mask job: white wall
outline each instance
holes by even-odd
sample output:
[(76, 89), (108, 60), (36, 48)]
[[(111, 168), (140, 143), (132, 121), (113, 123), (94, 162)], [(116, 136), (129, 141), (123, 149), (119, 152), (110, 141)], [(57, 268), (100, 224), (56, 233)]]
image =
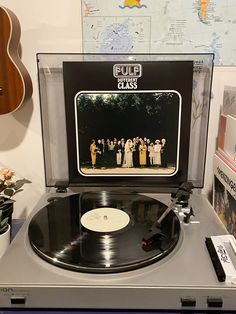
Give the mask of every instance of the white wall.
[[(23, 217), (27, 215), (45, 190), (43, 156), (41, 134), (41, 127), (37, 76), (36, 57), (36, 53), (41, 52), (82, 52), (81, 19), (81, 13), (80, 0), (43, 0), (39, 1), (15, 0), (2, 0), (0, 4), (12, 10), (17, 16), (20, 22), (22, 32), (21, 37), (22, 61), (28, 70), (32, 79), (34, 88), (32, 100), (31, 100), (14, 113), (0, 116), (0, 164), (13, 169), (21, 177), (25, 177), (31, 180), (33, 183), (24, 187), (24, 191), (15, 197), (16, 201), (15, 206), (14, 217)], [(212, 158), (215, 148), (217, 130), (219, 113), (222, 102), (224, 85), (231, 85), (236, 86), (236, 68), (215, 68), (213, 84), (213, 94), (209, 130), (209, 135), (204, 192), (207, 193), (211, 190), (212, 178)]]
[(15, 196), (16, 202), (15, 204), (14, 217), (23, 217), (27, 215), (45, 190), (43, 157), (40, 114), (36, 59), (36, 53), (41, 52), (82, 52), (81, 27), (81, 13), (80, 0), (42, 0), (38, 1), (20, 0), (1, 0), (0, 5), (4, 6), (13, 11), (20, 21), (21, 27), (21, 39), (22, 61), (30, 74), (33, 84), (33, 93), (32, 100), (25, 104), (19, 109), (13, 113), (6, 115), (0, 115), (0, 165), (14, 169), (19, 177), (26, 177), (34, 183), (25, 186), (24, 191)]

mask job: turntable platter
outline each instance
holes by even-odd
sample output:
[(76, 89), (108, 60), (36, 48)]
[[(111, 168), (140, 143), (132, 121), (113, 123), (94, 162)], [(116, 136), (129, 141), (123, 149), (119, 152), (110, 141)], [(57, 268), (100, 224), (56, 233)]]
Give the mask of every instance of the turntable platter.
[(31, 220), (28, 231), (29, 239), (32, 247), (38, 255), (52, 264), (68, 269), (82, 272), (107, 273), (125, 271), (145, 266), (159, 260), (173, 250), (178, 241), (180, 234), (180, 222), (172, 210), (162, 223), (161, 229), (153, 228), (153, 225), (166, 208), (164, 204), (154, 199), (142, 195), (131, 193), (104, 192), (90, 192), (73, 195), (53, 201), (39, 211)]

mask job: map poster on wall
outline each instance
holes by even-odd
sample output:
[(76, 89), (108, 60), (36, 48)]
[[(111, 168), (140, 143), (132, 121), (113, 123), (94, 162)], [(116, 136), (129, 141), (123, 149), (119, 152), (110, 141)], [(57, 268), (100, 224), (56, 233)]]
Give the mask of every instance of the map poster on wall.
[(214, 53), (215, 57), (214, 64), (231, 66), (236, 64), (236, 0), (231, 0), (224, 1), (220, 0), (178, 0), (174, 1), (164, 0), (113, 0), (109, 1), (89, 0), (82, 0), (83, 46), (84, 53)]
[[(100, 61), (63, 62), (63, 71), (67, 125), (68, 152), (70, 157), (70, 180), (78, 182), (100, 183), (109, 182), (120, 182), (124, 180), (130, 183), (137, 184), (137, 178), (142, 184), (153, 182), (166, 182), (178, 183), (186, 181), (188, 172), (187, 168), (189, 153), (191, 105), (193, 77), (193, 61), (158, 61), (154, 62), (146, 61)], [(179, 80), (179, 72), (183, 78)]]

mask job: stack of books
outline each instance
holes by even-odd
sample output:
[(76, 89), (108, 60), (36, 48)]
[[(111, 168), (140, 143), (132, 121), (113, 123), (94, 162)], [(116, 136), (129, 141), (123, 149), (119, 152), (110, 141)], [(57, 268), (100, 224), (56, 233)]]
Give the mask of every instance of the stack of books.
[(217, 147), (214, 157), (214, 170), (213, 193), (213, 206), (220, 219), (227, 229), (229, 233), (234, 235), (236, 238), (236, 87), (230, 87), (226, 86), (224, 92), (222, 113), (220, 117), (218, 134)]

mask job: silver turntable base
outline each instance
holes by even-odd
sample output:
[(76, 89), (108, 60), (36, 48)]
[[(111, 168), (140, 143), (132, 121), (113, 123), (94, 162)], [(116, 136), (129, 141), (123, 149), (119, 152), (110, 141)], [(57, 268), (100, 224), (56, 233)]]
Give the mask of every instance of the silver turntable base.
[[(76, 272), (59, 268), (50, 264), (37, 256), (31, 247), (28, 238), (28, 226), (32, 216), (41, 208), (46, 205), (48, 197), (63, 196), (49, 193), (44, 195), (11, 244), (8, 250), (0, 262), (0, 305), (1, 309), (8, 308), (34, 309), (38, 308), (51, 309), (101, 309), (128, 310), (132, 309), (147, 310), (181, 310), (236, 310), (235, 292), (236, 286), (218, 281), (205, 244), (205, 238), (209, 236), (226, 234), (226, 230), (219, 220), (206, 198), (201, 195), (192, 195), (190, 201), (195, 214), (189, 225), (181, 224), (181, 238), (176, 247), (168, 256), (153, 264), (136, 270), (110, 274), (91, 274)], [(145, 194), (168, 204), (170, 195)]]

